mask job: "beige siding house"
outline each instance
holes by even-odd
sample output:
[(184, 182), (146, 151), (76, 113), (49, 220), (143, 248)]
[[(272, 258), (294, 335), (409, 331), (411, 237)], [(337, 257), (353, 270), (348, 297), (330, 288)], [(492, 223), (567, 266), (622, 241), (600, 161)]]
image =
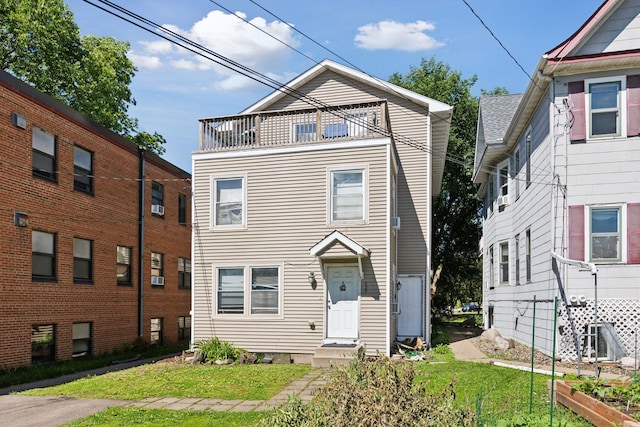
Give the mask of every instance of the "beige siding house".
[(431, 200), (440, 188), (452, 111), (452, 107), (326, 60), (237, 115), (200, 120), (200, 148), (193, 155), (193, 343), (215, 336), (253, 352), (291, 354), (294, 360), (311, 361), (323, 347), (366, 348), (368, 354), (389, 354), (397, 338), (418, 337), (430, 341), (429, 288), (431, 217)]

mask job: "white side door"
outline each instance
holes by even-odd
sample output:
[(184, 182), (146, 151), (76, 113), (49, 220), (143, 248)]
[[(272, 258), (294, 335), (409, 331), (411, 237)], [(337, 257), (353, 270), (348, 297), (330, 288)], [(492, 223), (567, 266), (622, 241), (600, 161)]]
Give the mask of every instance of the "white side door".
[(417, 337), (423, 337), (422, 323), (423, 321), (423, 282), (422, 277), (416, 276), (398, 276), (398, 280), (401, 284), (397, 294), (398, 300), (397, 334), (398, 338)]
[(327, 339), (357, 339), (359, 330), (359, 303), (358, 299), (360, 284), (359, 272), (357, 267), (342, 266), (340, 267), (328, 267), (327, 272), (328, 288), (327, 303)]

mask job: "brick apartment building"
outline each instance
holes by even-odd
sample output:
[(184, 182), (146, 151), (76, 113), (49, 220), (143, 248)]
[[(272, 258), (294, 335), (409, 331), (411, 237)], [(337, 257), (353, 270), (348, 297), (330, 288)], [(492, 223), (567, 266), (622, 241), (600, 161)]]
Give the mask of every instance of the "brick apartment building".
[(191, 267), (190, 174), (151, 153), (139, 150), (138, 146), (0, 70), (0, 174), (2, 181), (0, 192), (0, 369), (117, 351), (141, 338), (148, 343), (171, 343), (191, 338)]

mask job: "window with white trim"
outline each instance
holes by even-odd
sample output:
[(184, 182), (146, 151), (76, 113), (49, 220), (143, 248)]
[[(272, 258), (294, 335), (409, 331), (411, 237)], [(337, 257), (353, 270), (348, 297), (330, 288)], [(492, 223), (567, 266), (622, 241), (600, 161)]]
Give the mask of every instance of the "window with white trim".
[(515, 237), (514, 247), (515, 269), (514, 267), (515, 279), (515, 285), (520, 285), (520, 236), (518, 233)]
[(227, 177), (223, 178), (214, 178), (213, 183), (213, 202), (214, 206), (213, 213), (213, 221), (214, 227), (228, 227), (232, 228), (243, 227), (246, 225), (246, 214), (245, 210), (246, 202), (246, 184), (245, 186), (246, 177)]
[(525, 251), (526, 273), (526, 279), (527, 283), (531, 282), (532, 278), (532, 268), (531, 245), (531, 230), (527, 229), (525, 232)]
[(278, 314), (279, 310), (279, 271), (278, 267), (251, 267), (251, 314)]
[(354, 168), (336, 169), (329, 170), (329, 222), (349, 222), (362, 223), (367, 221), (367, 168), (363, 167)]
[(509, 246), (508, 242), (500, 243), (500, 284), (509, 284)]
[(281, 268), (277, 266), (239, 266), (235, 267), (223, 267), (217, 268), (216, 278), (217, 282), (214, 305), (216, 314), (221, 315), (229, 314), (258, 316), (263, 315), (276, 315), (280, 314), (281, 298), (281, 279), (280, 274)]
[(621, 235), (621, 216), (622, 210), (620, 206), (590, 207), (590, 260), (594, 262), (618, 262), (622, 261), (622, 253), (621, 246), (622, 242)]
[(621, 78), (604, 78), (604, 79), (585, 80), (587, 100), (587, 115), (589, 138), (612, 137), (623, 135), (624, 123), (624, 112), (622, 108), (624, 91), (626, 90), (625, 79)]
[(494, 282), (494, 249), (493, 245), (491, 245), (488, 250), (489, 254), (489, 289), (493, 289), (495, 285)]

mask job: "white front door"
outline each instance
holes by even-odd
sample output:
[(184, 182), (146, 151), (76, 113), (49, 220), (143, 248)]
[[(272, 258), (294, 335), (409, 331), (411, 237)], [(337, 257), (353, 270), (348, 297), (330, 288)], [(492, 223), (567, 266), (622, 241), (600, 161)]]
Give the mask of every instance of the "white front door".
[(327, 287), (328, 291), (327, 300), (327, 339), (358, 339), (359, 303), (358, 299), (360, 284), (359, 272), (358, 267), (344, 266), (339, 267), (327, 267)]
[(398, 323), (397, 328), (397, 334), (398, 338), (416, 337), (423, 337), (422, 325), (423, 313), (423, 292), (422, 277), (416, 276), (405, 276), (407, 277), (398, 276), (398, 280), (401, 284), (397, 294), (399, 313), (397, 319)]

